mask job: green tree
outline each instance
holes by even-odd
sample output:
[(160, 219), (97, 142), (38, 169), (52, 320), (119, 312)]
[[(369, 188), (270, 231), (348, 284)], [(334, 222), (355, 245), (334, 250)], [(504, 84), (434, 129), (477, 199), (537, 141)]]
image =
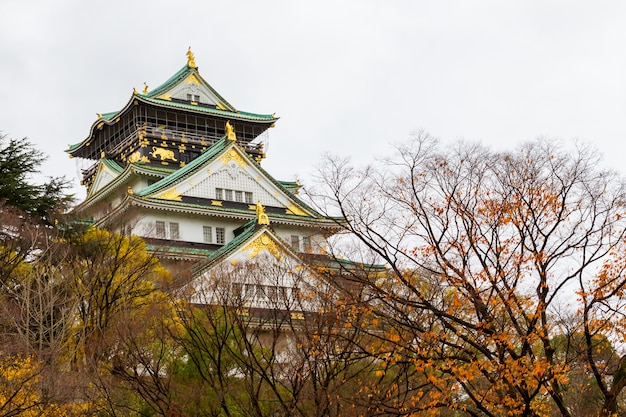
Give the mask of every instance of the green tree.
[(39, 150), (26, 138), (19, 140), (11, 138), (4, 134), (0, 133), (0, 200), (15, 208), (35, 217), (49, 220), (49, 215), (54, 211), (62, 211), (72, 200), (72, 196), (67, 194), (70, 184), (64, 177), (49, 177), (47, 181), (42, 184), (33, 183), (33, 176), (40, 173), (41, 164), (46, 160), (45, 155)]

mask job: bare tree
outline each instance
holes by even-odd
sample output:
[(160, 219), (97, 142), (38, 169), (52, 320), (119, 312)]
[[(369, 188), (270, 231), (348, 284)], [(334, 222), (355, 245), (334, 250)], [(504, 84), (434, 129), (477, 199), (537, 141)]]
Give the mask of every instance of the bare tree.
[[(595, 151), (582, 146), (570, 152), (544, 139), (526, 143), (513, 152), (498, 153), (481, 146), (463, 142), (443, 151), (431, 136), (420, 132), (409, 144), (398, 147), (396, 157), (360, 171), (353, 168), (344, 160), (329, 158), (320, 176), (325, 191), (312, 193), (312, 197), (328, 215), (340, 215), (345, 221), (338, 224), (391, 269), (388, 277), (354, 276), (376, 299), (371, 303), (377, 314), (388, 322), (386, 340), (395, 346), (393, 355), (371, 351), (380, 361), (404, 361), (421, 371), (430, 385), (430, 395), (419, 389), (394, 409), (399, 416), (425, 409), (453, 409), (471, 415), (572, 415), (564, 393), (567, 388), (568, 356), (556, 354), (552, 338), (561, 332), (558, 309), (582, 310), (579, 328), (593, 327), (587, 339), (587, 365), (594, 367), (593, 337), (610, 329), (590, 325), (614, 318), (598, 307), (600, 282), (593, 278), (599, 267), (624, 237), (624, 181), (614, 173), (599, 169)], [(624, 388), (609, 367), (596, 368), (597, 380), (611, 381), (603, 391), (605, 402), (596, 412), (609, 413), (615, 410), (610, 400)], [(611, 293), (613, 310), (618, 306), (621, 284)], [(621, 283), (623, 278), (621, 271), (610, 276)]]

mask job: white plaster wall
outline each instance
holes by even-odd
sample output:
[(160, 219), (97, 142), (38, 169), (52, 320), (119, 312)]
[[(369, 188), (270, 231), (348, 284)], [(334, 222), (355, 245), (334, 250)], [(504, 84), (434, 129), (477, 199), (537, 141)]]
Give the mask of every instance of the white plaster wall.
[[(133, 233), (143, 237), (156, 237), (155, 223), (157, 220), (167, 222), (165, 223), (175, 222), (179, 224), (179, 232), (180, 236), (178, 240), (193, 242), (204, 243), (203, 226), (211, 226), (213, 235), (213, 243), (217, 243), (215, 239), (215, 229), (222, 226), (225, 230), (225, 244), (234, 238), (233, 231), (242, 224), (241, 220), (237, 221), (212, 217), (192, 217), (181, 214), (166, 212), (152, 212), (144, 214), (141, 218), (133, 227)], [(169, 232), (169, 226), (166, 225), (166, 231)]]

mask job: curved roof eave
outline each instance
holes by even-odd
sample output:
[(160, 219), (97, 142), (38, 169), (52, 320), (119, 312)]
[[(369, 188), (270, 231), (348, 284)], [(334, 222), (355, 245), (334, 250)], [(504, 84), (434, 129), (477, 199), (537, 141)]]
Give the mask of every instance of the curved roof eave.
[(190, 110), (198, 113), (218, 115), (237, 120), (251, 121), (255, 122), (272, 123), (280, 119), (271, 114), (262, 114), (240, 111), (223, 110), (216, 108), (178, 102), (156, 98), (149, 97), (138, 93), (134, 96), (141, 99), (146, 103), (172, 108)]
[[(218, 217), (236, 219), (244, 219), (249, 220), (257, 217), (256, 212), (252, 210), (241, 210), (229, 208), (222, 208), (218, 206), (206, 206), (170, 200), (165, 200), (154, 198), (144, 198), (140, 196), (129, 194), (133, 205), (151, 209), (165, 210), (190, 214), (209, 214)], [(278, 215), (274, 213), (268, 214), (271, 223), (291, 225), (308, 226), (328, 228), (333, 228), (337, 227), (337, 219), (321, 217), (306, 217), (286, 214)]]
[(96, 129), (104, 125), (112, 125), (117, 122), (117, 118), (122, 116), (126, 111), (132, 107), (132, 103), (137, 96), (138, 95), (133, 93), (131, 97), (121, 110), (114, 112), (108, 113), (106, 118), (101, 115), (91, 126), (89, 131), (89, 135), (84, 139), (80, 142), (69, 146), (69, 147), (65, 152), (72, 155), (85, 144), (93, 137)]
[(95, 203), (101, 200), (108, 195), (114, 190), (121, 185), (131, 176), (132, 172), (131, 165), (127, 165), (121, 173), (94, 194), (90, 196), (74, 208), (72, 211), (76, 212), (81, 211), (90, 207)]
[[(73, 211), (75, 211), (88, 208), (98, 201), (100, 201), (121, 185), (134, 174), (158, 176), (167, 176), (168, 174), (159, 170), (153, 169), (149, 166), (144, 166), (134, 163), (130, 163), (120, 171), (118, 176), (117, 176), (94, 194), (75, 207)], [(110, 160), (102, 160), (105, 165), (109, 162)], [(118, 166), (114, 161), (110, 161), (111, 162)]]

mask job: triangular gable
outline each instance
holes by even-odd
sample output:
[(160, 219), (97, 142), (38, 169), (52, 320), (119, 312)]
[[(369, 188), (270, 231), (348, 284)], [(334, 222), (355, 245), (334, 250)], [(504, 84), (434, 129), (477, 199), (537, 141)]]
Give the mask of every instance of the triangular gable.
[[(315, 274), (305, 266), (300, 258), (268, 227), (252, 224), (242, 235), (212, 255), (200, 270), (196, 272), (196, 277), (181, 290), (189, 296), (191, 301), (198, 304), (218, 304), (230, 301), (245, 307), (292, 309), (294, 305), (295, 289), (302, 293), (306, 285), (310, 287)], [(302, 311), (303, 304), (301, 302), (296, 310)], [(286, 294), (289, 298), (281, 299)]]
[(197, 68), (186, 65), (184, 67), (162, 84), (151, 91), (147, 91), (143, 94), (150, 98), (155, 98), (163, 100), (170, 100), (175, 99), (212, 105), (219, 109), (237, 112), (237, 110), (229, 103), (214, 89), (203, 78), (199, 73)]
[(112, 182), (116, 178), (124, 171), (116, 162), (109, 160), (103, 159), (98, 162), (97, 172), (93, 182), (91, 186), (88, 191), (87, 198), (93, 195), (108, 184)]
[[(263, 206), (284, 208), (286, 214), (308, 217), (320, 217), (317, 213), (295, 198), (295, 196), (263, 170), (245, 151), (234, 142), (224, 138), (188, 165), (169, 176), (136, 194), (143, 197), (150, 197), (167, 200), (182, 201), (185, 196), (217, 201), (222, 200), (246, 202), (246, 197), (248, 204), (256, 204), (259, 200)], [(222, 189), (222, 196), (217, 195), (216, 189)], [(226, 193), (230, 193), (231, 198), (227, 198)], [(247, 198), (245, 193), (252, 193)]]

